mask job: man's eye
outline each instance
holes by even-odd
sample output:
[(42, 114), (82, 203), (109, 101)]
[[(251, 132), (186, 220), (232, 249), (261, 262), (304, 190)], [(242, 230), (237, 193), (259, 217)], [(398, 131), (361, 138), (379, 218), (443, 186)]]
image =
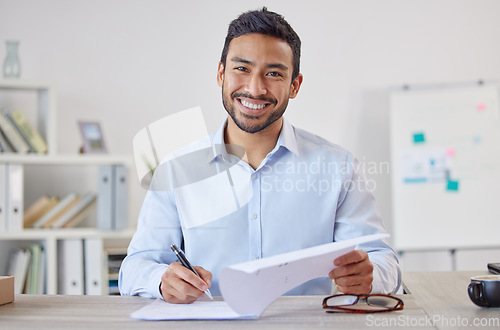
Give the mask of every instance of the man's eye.
[(247, 68), (241, 66), (239, 67), (234, 68), (239, 71), (246, 72), (248, 71)]
[(282, 77), (282, 75), (278, 72), (269, 72), (268, 74), (269, 76), (278, 77)]

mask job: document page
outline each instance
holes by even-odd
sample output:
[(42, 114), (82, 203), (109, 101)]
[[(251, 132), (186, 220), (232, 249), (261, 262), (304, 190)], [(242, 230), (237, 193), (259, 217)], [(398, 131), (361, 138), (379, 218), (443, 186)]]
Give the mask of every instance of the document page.
[(149, 320), (213, 319), (258, 318), (267, 307), (278, 297), (301, 284), (313, 279), (327, 276), (330, 271), (334, 269), (333, 260), (354, 250), (357, 245), (364, 243), (389, 237), (389, 234), (376, 234), (343, 241), (330, 243), (257, 260), (233, 265), (222, 269), (220, 274), (219, 283), (224, 301), (200, 301), (186, 305), (170, 304), (159, 299), (151, 304), (133, 313), (131, 317)]
[(316, 278), (327, 277), (329, 272), (335, 268), (333, 262), (336, 258), (353, 251), (358, 244), (376, 240), (388, 237), (388, 234), (375, 234), (317, 246), (231, 266), (222, 269), (219, 280), (220, 288), (224, 299), (233, 310), (242, 315), (249, 314), (260, 315), (270, 303), (283, 294), (299, 285)]
[(132, 318), (147, 320), (194, 320), (198, 319), (202, 320), (215, 319), (213, 320), (236, 319), (248, 319), (257, 318), (257, 315), (241, 315), (233, 311), (225, 301), (197, 301), (191, 304), (174, 304), (168, 303), (160, 299), (156, 299), (154, 302), (142, 308), (131, 314)]

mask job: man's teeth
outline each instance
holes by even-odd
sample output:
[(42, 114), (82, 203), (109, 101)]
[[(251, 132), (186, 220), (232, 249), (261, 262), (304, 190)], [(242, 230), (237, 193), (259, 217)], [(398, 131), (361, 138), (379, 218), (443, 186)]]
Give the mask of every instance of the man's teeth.
[(263, 109), (266, 105), (267, 104), (263, 104), (259, 105), (250, 103), (243, 100), (240, 102), (246, 107), (254, 110)]

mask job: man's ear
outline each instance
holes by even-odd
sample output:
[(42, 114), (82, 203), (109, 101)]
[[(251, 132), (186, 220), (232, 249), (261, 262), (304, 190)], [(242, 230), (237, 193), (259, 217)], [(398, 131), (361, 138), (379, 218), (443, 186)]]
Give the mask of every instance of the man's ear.
[(303, 75), (299, 73), (299, 75), (292, 81), (289, 98), (292, 99), (296, 97), (300, 89), (303, 79)]
[(222, 87), (224, 78), (224, 65), (220, 62), (219, 62), (217, 74), (217, 82), (220, 87)]

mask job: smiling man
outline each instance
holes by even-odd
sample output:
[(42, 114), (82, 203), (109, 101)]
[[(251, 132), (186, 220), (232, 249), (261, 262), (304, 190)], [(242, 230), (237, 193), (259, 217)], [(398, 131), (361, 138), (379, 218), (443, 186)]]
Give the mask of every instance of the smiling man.
[(225, 143), (243, 146), (246, 152), (244, 160), (255, 169), (259, 166), (264, 158), (275, 146), (283, 124), (283, 115), (288, 104), (288, 100), (295, 98), (302, 82), (302, 75), (294, 72), (294, 58), (291, 47), (286, 41), (273, 36), (257, 33), (250, 33), (232, 39), (228, 51), (224, 51), (218, 70), (217, 80), (222, 89), (224, 107), (229, 115), (225, 136)]
[[(162, 298), (171, 303), (190, 303), (202, 296), (208, 287), (215, 296), (220, 294), (218, 276), (221, 269), (229, 265), (323, 244), (376, 233), (386, 233), (374, 198), (362, 175), (358, 161), (348, 151), (317, 136), (292, 126), (283, 117), (289, 101), (297, 96), (304, 79), (300, 71), (300, 38), (282, 16), (264, 9), (243, 14), (230, 24), (217, 73), (217, 81), (222, 90), (223, 104), (228, 114), (227, 121), (209, 138), (211, 146), (220, 146), (207, 162), (217, 168), (230, 169), (235, 178), (248, 178), (248, 198), (237, 209), (214, 220), (188, 226), (186, 208), (200, 208), (200, 199), (186, 200), (181, 190), (148, 191), (140, 215), (137, 231), (132, 240), (120, 272), (120, 290), (122, 294)], [(396, 254), (384, 240), (358, 245), (356, 250), (332, 261), (332, 271), (324, 277), (310, 281), (292, 290), (287, 294), (331, 294), (333, 278), (340, 292), (356, 294), (381, 293), (395, 293), (402, 282)], [(213, 184), (196, 187), (197, 195), (210, 201), (210, 208), (223, 208), (232, 196), (223, 194), (223, 187)], [(170, 250), (170, 244), (182, 246), (200, 277), (181, 265)], [(183, 171), (201, 172), (206, 162), (200, 161), (191, 170), (181, 166)], [(196, 148), (191, 145), (182, 150), (181, 154), (197, 152)], [(242, 156), (235, 157), (235, 145), (245, 151)], [(174, 178), (179, 174), (171, 167), (167, 174)], [(163, 179), (156, 172), (153, 181)], [(233, 193), (241, 194), (241, 187)]]

